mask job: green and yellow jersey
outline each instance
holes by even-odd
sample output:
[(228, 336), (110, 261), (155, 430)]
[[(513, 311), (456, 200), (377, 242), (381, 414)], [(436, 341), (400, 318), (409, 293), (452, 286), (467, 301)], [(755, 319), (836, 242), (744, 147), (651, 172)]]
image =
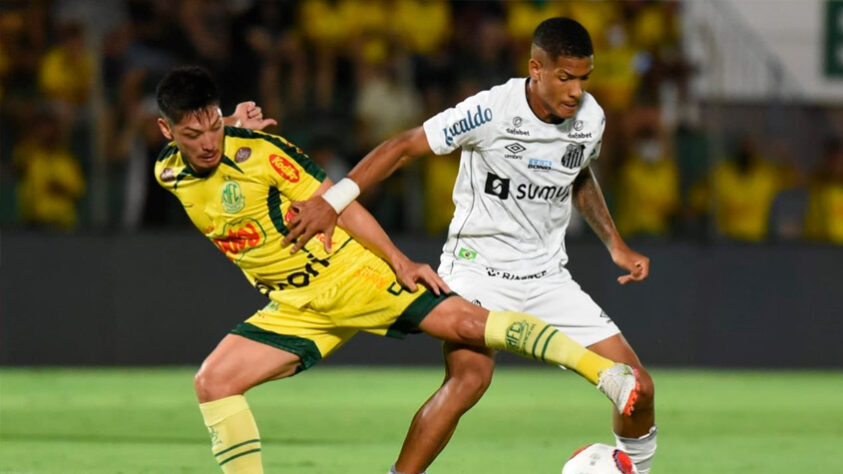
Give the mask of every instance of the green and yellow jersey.
[(300, 251), (291, 255), (288, 248), (282, 248), (281, 243), (286, 234), (291, 202), (306, 200), (318, 189), (325, 178), (325, 172), (307, 157), (302, 150), (279, 136), (238, 128), (226, 127), (222, 160), (214, 170), (204, 175), (198, 174), (191, 168), (174, 143), (167, 145), (160, 154), (155, 165), (155, 175), (158, 182), (178, 198), (194, 225), (222, 252), (241, 269), (252, 285), (275, 301), (296, 307), (302, 307), (359, 269), (363, 262), (376, 257), (360, 245), (339, 227), (335, 229), (331, 254), (324, 251), (323, 236), (312, 240)]

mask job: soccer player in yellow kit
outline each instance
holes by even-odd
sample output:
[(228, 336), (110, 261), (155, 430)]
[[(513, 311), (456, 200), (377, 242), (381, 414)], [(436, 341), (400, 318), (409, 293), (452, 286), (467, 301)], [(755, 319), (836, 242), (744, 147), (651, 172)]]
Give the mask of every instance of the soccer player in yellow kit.
[[(230, 260), (238, 266), (255, 288), (269, 297), (270, 303), (230, 331), (204, 361), (194, 380), (203, 418), (210, 433), (214, 458), (226, 474), (262, 473), (260, 435), (243, 393), (256, 385), (296, 374), (329, 355), (360, 330), (401, 339), (408, 333), (423, 332), (439, 339), (469, 346), (502, 349), (576, 371), (603, 391), (621, 412), (630, 413), (637, 397), (638, 379), (631, 368), (594, 354), (532, 315), (503, 311), (488, 311), (448, 292), (447, 286), (429, 266), (410, 261), (393, 244), (371, 215), (355, 202), (346, 209), (326, 242), (311, 242), (295, 253), (282, 246), (291, 214), (291, 203), (319, 195), (332, 184), (303, 151), (279, 136), (224, 125), (219, 109), (219, 97), (212, 78), (202, 69), (189, 67), (172, 70), (158, 85), (159, 126), (164, 136), (173, 141), (163, 149), (154, 167), (157, 181), (178, 198), (193, 223)], [(404, 449), (412, 459), (413, 443), (436, 442), (419, 435)], [(414, 460), (423, 470), (433, 458)]]

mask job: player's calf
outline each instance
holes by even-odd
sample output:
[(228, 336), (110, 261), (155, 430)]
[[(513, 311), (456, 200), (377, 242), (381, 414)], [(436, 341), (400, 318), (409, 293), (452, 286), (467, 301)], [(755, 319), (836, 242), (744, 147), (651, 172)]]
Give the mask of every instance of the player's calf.
[(639, 473), (648, 474), (657, 449), (657, 430), (654, 424), (654, 383), (647, 370), (639, 365), (636, 367), (640, 387), (638, 391), (638, 397), (635, 403), (635, 410), (631, 417), (622, 417), (620, 434), (615, 432), (616, 446), (628, 454), (636, 466)]
[[(437, 338), (466, 344), (481, 345), (494, 349), (504, 350), (545, 363), (564, 366), (575, 371), (596, 386), (603, 371), (619, 364), (587, 349), (539, 318), (523, 313), (504, 311), (487, 311), (460, 298), (449, 298), (432, 311), (421, 323), (421, 329)], [(613, 374), (609, 377), (613, 382), (624, 382), (616, 395), (609, 395), (621, 413), (630, 414), (637, 395), (637, 379), (631, 368), (627, 373)]]
[(630, 415), (634, 408), (640, 386), (635, 371), (627, 365), (614, 362), (587, 349), (542, 320), (528, 314), (502, 311), (489, 312), (485, 330), (485, 340), (488, 347), (505, 350), (543, 362), (566, 367), (575, 371), (600, 388), (618, 408), (619, 413)]
[(212, 452), (217, 463), (225, 474), (263, 474), (261, 455), (261, 442), (257, 426), (245, 398), (241, 395), (236, 395), (200, 404), (200, 409), (206, 426), (209, 432), (212, 444)]
[(200, 403), (200, 410), (211, 439), (214, 459), (225, 474), (262, 474), (261, 441), (255, 420), (243, 394), (252, 387), (266, 381), (292, 375), (300, 363), (300, 356), (236, 335), (227, 335), (206, 359), (194, 379), (194, 384)]

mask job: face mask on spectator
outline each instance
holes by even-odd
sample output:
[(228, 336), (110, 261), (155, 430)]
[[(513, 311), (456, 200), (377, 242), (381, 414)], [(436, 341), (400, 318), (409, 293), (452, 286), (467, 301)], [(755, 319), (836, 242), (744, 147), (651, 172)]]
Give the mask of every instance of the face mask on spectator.
[(651, 163), (657, 162), (661, 157), (660, 143), (654, 139), (644, 139), (637, 142), (637, 151), (638, 155), (644, 162)]

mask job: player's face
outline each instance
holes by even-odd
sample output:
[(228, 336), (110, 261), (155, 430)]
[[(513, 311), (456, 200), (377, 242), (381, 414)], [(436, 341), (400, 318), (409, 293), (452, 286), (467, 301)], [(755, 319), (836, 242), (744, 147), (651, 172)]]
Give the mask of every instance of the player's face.
[(167, 139), (175, 141), (180, 151), (194, 170), (198, 172), (206, 172), (215, 168), (221, 160), (223, 147), (224, 131), (221, 111), (218, 106), (212, 105), (185, 115), (179, 123), (173, 124), (162, 118), (158, 118), (158, 124), (161, 131)]
[(531, 80), (535, 85), (534, 91), (535, 97), (533, 102), (540, 110), (536, 111), (541, 119), (552, 122), (556, 119), (565, 119), (574, 117), (579, 107), (591, 73), (593, 69), (593, 57), (574, 57), (560, 56), (554, 60), (542, 51), (530, 59), (529, 65)]

